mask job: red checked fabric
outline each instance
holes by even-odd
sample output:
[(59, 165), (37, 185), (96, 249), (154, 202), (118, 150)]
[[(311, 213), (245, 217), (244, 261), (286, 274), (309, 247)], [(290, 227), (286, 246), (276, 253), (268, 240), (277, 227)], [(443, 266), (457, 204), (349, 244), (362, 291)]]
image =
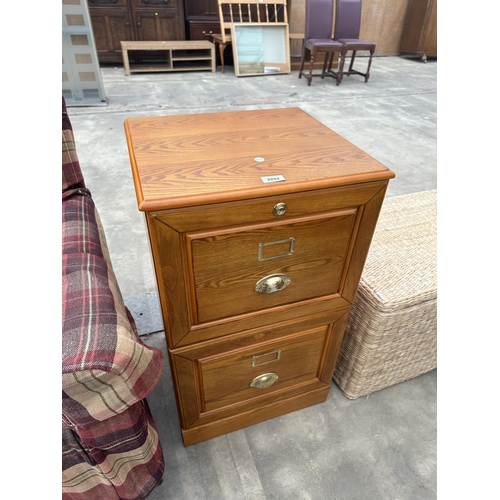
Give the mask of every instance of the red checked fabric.
[(62, 459), (63, 473), (62, 478), (63, 500), (143, 500), (161, 482), (164, 470), (164, 459), (156, 425), (149, 409), (146, 399), (160, 378), (163, 367), (163, 357), (160, 350), (146, 346), (138, 336), (134, 320), (124, 304), (110, 261), (103, 228), (89, 191), (85, 185), (78, 161), (72, 130), (63, 99), (62, 162), (63, 177), (62, 228), (62, 413), (63, 428)]

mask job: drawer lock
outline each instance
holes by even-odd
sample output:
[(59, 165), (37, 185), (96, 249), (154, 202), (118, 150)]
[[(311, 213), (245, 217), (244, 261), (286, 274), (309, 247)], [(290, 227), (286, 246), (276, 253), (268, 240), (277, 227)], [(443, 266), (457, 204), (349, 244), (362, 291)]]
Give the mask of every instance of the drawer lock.
[(288, 275), (279, 273), (266, 276), (257, 282), (255, 286), (255, 291), (262, 293), (272, 293), (280, 291), (287, 287), (292, 281)]
[(250, 383), (250, 387), (259, 389), (260, 388), (266, 388), (271, 386), (277, 381), (279, 377), (276, 373), (265, 373), (254, 378)]
[(287, 203), (279, 202), (281, 203), (277, 203), (273, 208), (273, 214), (276, 216), (281, 216), (285, 214), (288, 208), (286, 204)]

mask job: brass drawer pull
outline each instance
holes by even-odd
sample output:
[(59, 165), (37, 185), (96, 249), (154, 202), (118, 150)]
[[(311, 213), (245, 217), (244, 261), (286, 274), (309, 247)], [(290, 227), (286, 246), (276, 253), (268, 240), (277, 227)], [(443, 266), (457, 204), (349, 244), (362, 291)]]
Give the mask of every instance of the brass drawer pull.
[(255, 286), (255, 291), (262, 293), (272, 293), (280, 291), (287, 287), (291, 283), (291, 279), (288, 275), (279, 273), (266, 276), (257, 282)]
[[(264, 261), (286, 256), (290, 256), (294, 254), (295, 246), (295, 238), (292, 237), (287, 239), (272, 242), (264, 243), (260, 243), (258, 247), (258, 261)], [(280, 254), (272, 255), (268, 256), (264, 256), (264, 249), (267, 247), (277, 245), (284, 244), (289, 243), (289, 247), (288, 251)]]
[(266, 388), (271, 386), (277, 381), (279, 377), (276, 373), (265, 373), (254, 378), (250, 383), (250, 387), (259, 389), (262, 388)]
[[(264, 354), (258, 355), (253, 356), (252, 361), (252, 367), (255, 367), (274, 362), (279, 360), (281, 355), (281, 349), (277, 349), (279, 350), (272, 351)], [(273, 358), (271, 359), (267, 359), (271, 356), (273, 356)], [(259, 363), (259, 360), (263, 360), (261, 361)]]

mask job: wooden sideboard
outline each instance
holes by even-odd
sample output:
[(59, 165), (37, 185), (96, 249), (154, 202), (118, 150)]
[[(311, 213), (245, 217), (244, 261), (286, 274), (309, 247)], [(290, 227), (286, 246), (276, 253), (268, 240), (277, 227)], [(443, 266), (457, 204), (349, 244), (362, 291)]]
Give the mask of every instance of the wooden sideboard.
[(299, 108), (132, 118), (124, 122), (139, 211), (145, 214), (161, 304), (166, 339), (184, 443), (189, 445), (327, 400), (345, 327), (389, 180), (395, 176), (393, 172)]
[[(185, 40), (185, 32), (183, 8), (183, 0), (88, 0), (89, 12), (91, 17), (94, 36), (98, 56), (101, 63), (122, 63), (122, 56), (121, 41), (166, 41)], [(131, 61), (138, 64), (162, 59), (158, 52), (147, 53), (138, 51), (130, 53)]]
[(211, 41), (211, 34), (220, 33), (220, 26), (217, 0), (184, 0), (184, 6), (187, 29), (190, 39), (206, 39)]

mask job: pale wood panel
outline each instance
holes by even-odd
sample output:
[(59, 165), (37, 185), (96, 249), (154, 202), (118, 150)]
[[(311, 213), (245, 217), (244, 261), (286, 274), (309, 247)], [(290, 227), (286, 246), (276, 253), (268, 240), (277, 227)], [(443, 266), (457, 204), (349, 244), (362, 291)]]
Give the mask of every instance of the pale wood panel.
[[(394, 174), (373, 158), (298, 108), (238, 112), (214, 113), (126, 119), (125, 125), (135, 185), (140, 185), (138, 192), (145, 199), (139, 201), (139, 210), (152, 210), (208, 203), (265, 196), (298, 190), (308, 190), (349, 183), (356, 183), (393, 178)], [(261, 176), (282, 174), (287, 182), (264, 185)], [(265, 162), (255, 162), (254, 157), (265, 156)]]
[[(218, 356), (200, 360), (203, 383), (203, 411), (210, 411), (222, 408), (273, 392), (282, 389), (309, 382), (315, 381), (321, 368), (322, 355), (325, 347), (325, 340), (329, 329), (327, 325), (315, 330), (308, 330), (296, 336), (290, 336), (273, 343), (256, 344), (244, 350), (231, 351), (222, 353)], [(277, 373), (278, 379), (270, 387), (257, 389), (251, 387), (250, 383), (258, 376), (269, 372)], [(272, 363), (261, 366), (254, 366), (252, 361), (254, 356), (270, 352), (277, 352), (281, 354)]]
[(408, 0), (365, 0), (363, 4), (360, 37), (362, 39), (368, 40), (376, 44), (375, 56), (390, 55), (398, 55), (401, 38), (403, 29)]
[[(409, 0), (363, 0), (360, 38), (371, 41), (377, 45), (375, 56), (380, 56), (399, 55), (399, 48), (407, 9)], [(305, 26), (305, 10), (306, 0), (289, 0), (290, 22), (290, 34), (296, 36), (303, 35)], [(292, 57), (300, 57), (302, 46), (302, 38), (293, 38), (290, 45)]]
[[(306, 218), (284, 225), (277, 223), (258, 228), (252, 227), (243, 232), (239, 227), (233, 234), (213, 234), (192, 239), (193, 269), (198, 309), (198, 320), (204, 322), (253, 311), (264, 309), (311, 298), (340, 293), (338, 291), (353, 227), (355, 210), (350, 214), (330, 214), (320, 219)], [(295, 254), (269, 260), (257, 262), (257, 249), (260, 242), (283, 240), (291, 235), (296, 239), (297, 246)], [(291, 285), (278, 293), (268, 294), (255, 294), (254, 285), (258, 280), (274, 273), (286, 273), (292, 280)], [(222, 272), (220, 264), (221, 260), (228, 262)], [(216, 303), (212, 300), (215, 293), (220, 299)]]
[[(347, 313), (355, 293), (387, 184), (395, 173), (298, 108), (284, 108), (127, 119), (125, 126), (139, 208), (145, 210), (159, 290), (184, 442), (186, 446), (326, 399), (343, 334)], [(255, 283), (275, 278), (278, 271), (288, 284), (278, 283), (272, 294), (256, 294)], [(285, 175), (278, 187), (262, 186), (255, 180), (264, 175)], [(275, 246), (262, 257), (262, 245)], [(256, 389), (254, 381), (272, 381)], [(192, 227), (192, 231), (177, 231), (178, 226)], [(250, 207), (255, 216), (247, 219)], [(330, 205), (340, 207), (328, 211)], [(234, 209), (227, 215), (228, 205)]]

